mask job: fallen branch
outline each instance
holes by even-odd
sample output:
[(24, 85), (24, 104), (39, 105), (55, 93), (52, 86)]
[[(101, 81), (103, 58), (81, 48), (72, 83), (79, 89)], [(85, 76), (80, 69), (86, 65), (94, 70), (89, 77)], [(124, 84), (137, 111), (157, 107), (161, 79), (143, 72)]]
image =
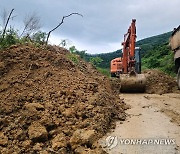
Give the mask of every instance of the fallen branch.
[(47, 45), (48, 43), (48, 42), (51, 32), (52, 32), (62, 25), (64, 21), (64, 19), (71, 16), (72, 15), (79, 15), (83, 17), (83, 15), (78, 13), (72, 13), (66, 16), (63, 16), (63, 17), (61, 21), (56, 27), (49, 31), (47, 36), (46, 43)]

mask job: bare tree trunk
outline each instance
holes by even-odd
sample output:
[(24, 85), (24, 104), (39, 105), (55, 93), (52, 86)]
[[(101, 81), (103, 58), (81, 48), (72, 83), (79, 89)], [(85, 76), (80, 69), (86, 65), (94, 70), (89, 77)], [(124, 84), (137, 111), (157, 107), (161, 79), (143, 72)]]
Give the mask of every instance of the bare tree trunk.
[(40, 24), (40, 19), (35, 12), (33, 14), (29, 15), (26, 16), (23, 21), (24, 23), (24, 28), (20, 36), (21, 37), (22, 37), (24, 33), (28, 33), (27, 36), (28, 34), (31, 35), (31, 33), (36, 31), (40, 29), (41, 25)]
[(25, 26), (20, 36), (21, 38), (24, 33), (27, 27), (28, 26)]
[(70, 16), (75, 14), (78, 15), (82, 16), (83, 18), (83, 15), (78, 13), (72, 13), (66, 16), (63, 16), (62, 20), (61, 21), (56, 27), (49, 31), (47, 36), (46, 43), (47, 46), (48, 42), (51, 32), (52, 32), (62, 25), (64, 21), (64, 19)]
[(3, 31), (1, 43), (4, 39), (5, 33), (10, 19), (12, 14), (14, 10), (15, 9), (12, 9), (9, 15), (7, 20)]

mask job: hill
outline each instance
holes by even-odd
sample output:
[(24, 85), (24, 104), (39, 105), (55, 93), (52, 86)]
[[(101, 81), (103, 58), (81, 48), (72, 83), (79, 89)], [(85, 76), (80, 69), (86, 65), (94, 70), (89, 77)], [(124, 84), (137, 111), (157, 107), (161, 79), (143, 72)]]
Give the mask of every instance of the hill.
[(98, 54), (93, 54), (95, 55), (87, 54), (86, 56), (86, 60), (90, 60), (91, 57), (100, 57), (103, 61), (98, 65), (99, 67), (109, 69), (110, 65), (110, 61), (115, 58), (121, 56), (122, 56), (122, 50), (121, 49), (113, 52)]
[[(174, 75), (173, 70), (174, 69), (173, 56), (169, 46), (169, 38), (172, 32), (168, 32), (163, 34), (162, 34), (143, 39), (136, 42), (136, 46), (140, 47), (141, 48), (142, 64), (142, 68), (145, 69), (149, 69), (156, 68), (161, 70), (169, 74)], [(92, 55), (88, 54), (85, 55), (85, 60), (89, 61), (91, 57), (99, 57), (103, 60), (98, 66), (98, 67), (109, 70), (110, 66), (110, 61), (113, 59), (122, 55), (122, 50), (119, 50), (109, 53), (97, 54)]]
[(154, 49), (154, 47), (160, 46), (166, 44), (168, 44), (170, 36), (171, 36), (172, 32), (168, 32), (163, 34), (162, 34), (155, 36), (154, 36), (140, 40), (136, 42), (136, 46), (141, 47), (142, 51), (141, 49), (142, 58), (143, 57), (148, 53), (146, 52), (150, 51)]
[(141, 47), (142, 63), (142, 69), (158, 69), (166, 73), (172, 75), (170, 76), (175, 76), (175, 70), (173, 58), (173, 53), (170, 48), (169, 43), (169, 39), (172, 33), (173, 32), (170, 32), (166, 33), (148, 38), (141, 40), (136, 43), (136, 45)]

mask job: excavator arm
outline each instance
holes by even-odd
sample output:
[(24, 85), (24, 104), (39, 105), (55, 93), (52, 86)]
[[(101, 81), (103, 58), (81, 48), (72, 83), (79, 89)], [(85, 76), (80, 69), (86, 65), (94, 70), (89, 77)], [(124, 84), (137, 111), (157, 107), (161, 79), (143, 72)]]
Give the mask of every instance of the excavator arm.
[(127, 32), (124, 36), (124, 40), (122, 44), (123, 46), (123, 57), (121, 58), (116, 58), (112, 60), (111, 61), (111, 76), (114, 77), (120, 77), (121, 83), (120, 91), (123, 92), (144, 92), (145, 90), (146, 83), (146, 79), (144, 74), (140, 74), (141, 72), (141, 65), (140, 50), (138, 47), (135, 51), (136, 35), (136, 20), (134, 19), (133, 18), (131, 24), (129, 27)]
[(135, 50), (136, 34), (136, 27), (135, 25), (136, 21), (137, 20), (133, 19), (131, 24), (129, 28), (127, 33), (124, 36), (124, 42), (122, 43), (123, 47), (123, 69), (125, 74), (126, 74), (130, 71), (135, 67)]
[[(124, 42), (122, 43), (123, 47), (123, 56), (122, 60), (123, 70), (123, 74), (120, 75), (121, 85), (121, 89), (120, 87), (121, 92), (143, 92), (145, 91), (146, 79), (144, 74), (138, 74), (139, 72), (136, 68), (136, 63), (135, 52), (136, 34), (136, 20), (134, 19), (133, 18), (130, 26), (127, 32), (124, 36)], [(139, 56), (137, 60), (141, 60)], [(139, 55), (140, 57), (140, 52)]]

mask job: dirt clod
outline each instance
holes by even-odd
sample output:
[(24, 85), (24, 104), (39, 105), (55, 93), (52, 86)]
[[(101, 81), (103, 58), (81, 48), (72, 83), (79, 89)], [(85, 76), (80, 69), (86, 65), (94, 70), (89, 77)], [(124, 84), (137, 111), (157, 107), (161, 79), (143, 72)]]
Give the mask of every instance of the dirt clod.
[(73, 149), (75, 149), (78, 145), (82, 144), (80, 145), (85, 145), (92, 146), (92, 144), (95, 140), (96, 134), (94, 130), (89, 130), (79, 129), (75, 131), (72, 136), (70, 140), (70, 144), (71, 144)]
[(52, 147), (54, 150), (58, 150), (60, 148), (66, 147), (67, 145), (67, 137), (62, 133), (60, 134), (59, 134), (53, 139), (52, 140)]
[(0, 145), (4, 146), (8, 144), (8, 140), (7, 136), (5, 136), (3, 132), (0, 132)]
[(26, 105), (25, 103), (25, 108), (31, 112), (40, 111), (40, 110), (44, 110), (43, 104), (42, 106), (40, 103), (27, 103)]
[(46, 128), (39, 123), (38, 122), (34, 122), (29, 126), (28, 130), (28, 134), (30, 139), (36, 141), (42, 141), (46, 140), (48, 136), (48, 132), (47, 132)]

